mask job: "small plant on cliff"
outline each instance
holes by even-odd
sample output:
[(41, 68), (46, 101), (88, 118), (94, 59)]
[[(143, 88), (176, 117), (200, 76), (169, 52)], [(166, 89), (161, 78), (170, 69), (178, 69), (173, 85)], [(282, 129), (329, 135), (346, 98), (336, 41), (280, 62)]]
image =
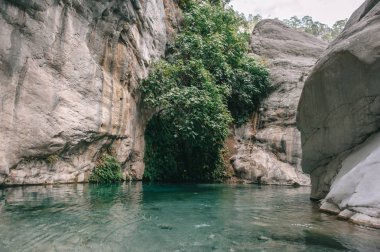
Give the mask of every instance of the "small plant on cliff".
[(145, 134), (146, 138), (146, 151), (145, 156), (146, 168), (144, 177), (149, 180), (172, 181), (213, 181), (219, 179), (225, 175), (222, 153), (229, 126), (233, 122), (240, 124), (246, 121), (269, 90), (269, 74), (267, 70), (247, 55), (248, 49), (248, 35), (239, 31), (244, 20), (230, 8), (226, 6), (224, 0), (182, 0), (180, 2), (184, 9), (184, 20), (180, 32), (168, 48), (168, 59), (156, 63), (147, 79), (142, 82), (140, 88), (145, 106), (155, 109), (156, 113), (148, 124)]
[(95, 167), (90, 176), (89, 181), (92, 183), (109, 183), (118, 182), (122, 180), (121, 167), (118, 161), (112, 156), (108, 154), (103, 154), (97, 161), (97, 163)]
[(59, 159), (59, 156), (55, 154), (51, 154), (53, 155), (49, 155), (46, 159), (47, 164), (52, 165), (56, 163)]

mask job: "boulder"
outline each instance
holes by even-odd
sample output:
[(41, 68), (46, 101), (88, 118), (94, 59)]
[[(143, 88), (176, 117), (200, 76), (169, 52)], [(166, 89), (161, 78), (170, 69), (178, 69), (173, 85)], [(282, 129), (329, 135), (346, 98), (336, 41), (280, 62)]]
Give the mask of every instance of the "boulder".
[(311, 35), (290, 28), (278, 20), (263, 20), (257, 24), (252, 34), (251, 41), (252, 56), (269, 67), (274, 91), (264, 100), (260, 109), (253, 116), (250, 122), (234, 129), (234, 133), (236, 153), (232, 159), (232, 164), (238, 177), (255, 182), (289, 185), (295, 184), (306, 185), (310, 183), (309, 177), (301, 172), (301, 143), (300, 134), (296, 127), (296, 114), (297, 106), (305, 80), (311, 68), (328, 45), (324, 42)]
[(147, 75), (149, 64), (164, 54), (167, 41), (176, 25), (177, 9), (173, 1), (166, 0), (148, 1), (80, 1), (76, 0), (58, 1), (53, 0), (39, 1), (19, 1), (5, 0), (0, 2), (0, 142), (0, 184), (28, 184), (82, 182), (88, 180), (88, 175), (100, 154), (106, 150), (112, 151), (124, 167), (124, 176), (141, 179), (144, 167), (143, 163), (144, 143), (143, 135), (146, 116), (141, 110), (136, 89), (139, 80)]
[(299, 102), (297, 124), (302, 136), (302, 149), (303, 153), (302, 166), (303, 170), (311, 175), (312, 187), (311, 197), (315, 199), (324, 199), (331, 204), (335, 204), (341, 211), (348, 210), (357, 213), (352, 218), (355, 223), (365, 223), (369, 225), (378, 226), (376, 218), (380, 218), (380, 188), (378, 182), (380, 178), (380, 114), (380, 0), (367, 0), (350, 18), (343, 32), (329, 46), (317, 63), (306, 82)]

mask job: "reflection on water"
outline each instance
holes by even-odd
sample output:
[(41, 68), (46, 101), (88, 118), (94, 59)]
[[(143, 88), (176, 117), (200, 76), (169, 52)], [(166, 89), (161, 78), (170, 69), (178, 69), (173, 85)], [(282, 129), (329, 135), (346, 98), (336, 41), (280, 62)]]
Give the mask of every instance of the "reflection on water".
[(34, 186), (0, 189), (0, 251), (298, 251), (302, 250), (313, 251), (373, 251), (380, 250), (380, 231), (357, 226), (344, 222), (336, 221), (334, 217), (318, 212), (315, 206), (308, 200), (309, 188), (294, 188), (270, 186), (260, 187), (253, 185), (157, 185), (135, 183), (112, 185), (72, 185)]

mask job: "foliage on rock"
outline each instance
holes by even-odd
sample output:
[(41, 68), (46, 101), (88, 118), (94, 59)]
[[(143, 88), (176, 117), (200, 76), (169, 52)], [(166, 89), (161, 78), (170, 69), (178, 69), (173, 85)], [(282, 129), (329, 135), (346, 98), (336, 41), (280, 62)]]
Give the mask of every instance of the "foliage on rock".
[(296, 15), (287, 20), (283, 20), (288, 26), (298, 30), (300, 30), (313, 35), (320, 38), (325, 41), (330, 42), (336, 38), (343, 30), (347, 22), (347, 19), (339, 20), (334, 23), (332, 27), (315, 20), (309, 16), (305, 16), (299, 19)]
[(118, 182), (122, 180), (121, 168), (120, 164), (116, 159), (116, 158), (108, 154), (103, 154), (97, 161), (96, 167), (95, 167), (90, 176), (89, 181), (89, 182), (94, 183), (109, 183)]
[(142, 83), (140, 87), (145, 105), (155, 109), (156, 113), (149, 123), (146, 132), (146, 153), (145, 157), (146, 167), (145, 178), (150, 180), (175, 181), (208, 181), (222, 178), (225, 174), (223, 161), (221, 153), (228, 133), (228, 127), (232, 122), (241, 123), (245, 122), (268, 92), (270, 85), (268, 71), (247, 55), (248, 49), (248, 34), (239, 31), (243, 21), (232, 9), (226, 7), (225, 1), (192, 1), (181, 1), (184, 6), (184, 20), (180, 32), (168, 48), (168, 55), (166, 59), (156, 63), (148, 78)]
[[(336, 38), (343, 30), (347, 22), (347, 19), (340, 20), (336, 21), (330, 28), (328, 25), (315, 20), (310, 16), (305, 16), (301, 18), (293, 15), (290, 19), (286, 19), (282, 20), (286, 25), (297, 30), (305, 32), (317, 37), (325, 41), (330, 42)], [(249, 14), (246, 18), (246, 23), (245, 28), (250, 31), (254, 30), (255, 25), (263, 19), (260, 14), (254, 16)], [(242, 13), (241, 15), (243, 18), (244, 16)]]

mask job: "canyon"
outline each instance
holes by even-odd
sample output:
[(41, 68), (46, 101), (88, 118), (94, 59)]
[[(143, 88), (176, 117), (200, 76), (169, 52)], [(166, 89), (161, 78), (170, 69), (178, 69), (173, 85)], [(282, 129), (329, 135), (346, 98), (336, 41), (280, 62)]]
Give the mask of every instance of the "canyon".
[[(166, 0), (144, 1), (82, 1), (74, 0), (18, 1), (5, 0), (0, 2), (0, 185), (52, 184), (86, 182), (102, 152), (109, 152), (120, 162), (124, 180), (141, 180), (144, 172), (144, 130), (153, 111), (143, 109), (138, 89), (139, 82), (146, 77), (153, 62), (165, 56), (168, 42), (174, 37), (181, 21), (181, 11), (175, 1)], [(380, 228), (380, 148), (380, 32), (380, 0), (367, 0), (349, 19), (343, 32), (329, 45), (315, 37), (289, 28), (277, 20), (266, 20), (259, 22), (252, 33), (250, 46), (251, 56), (270, 69), (273, 90), (246, 124), (233, 126), (229, 144), (235, 149), (229, 159), (237, 177), (253, 183), (287, 185), (311, 185), (311, 199), (321, 201), (321, 210), (358, 224)]]

